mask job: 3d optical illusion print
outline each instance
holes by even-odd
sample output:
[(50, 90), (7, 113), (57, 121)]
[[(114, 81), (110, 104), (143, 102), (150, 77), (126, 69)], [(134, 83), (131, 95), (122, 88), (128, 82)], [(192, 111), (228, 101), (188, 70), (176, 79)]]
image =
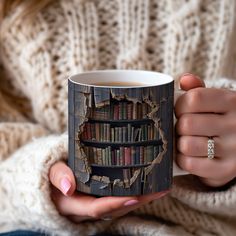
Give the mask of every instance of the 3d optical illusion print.
[(172, 182), (172, 153), (173, 145), (172, 141), (173, 123), (173, 83), (162, 85), (157, 87), (137, 88), (103, 88), (77, 85), (69, 81), (69, 135), (70, 139), (69, 154), (69, 165), (75, 173), (77, 184), (77, 190), (83, 192), (100, 196), (104, 196), (111, 195), (116, 196), (139, 195), (165, 190), (169, 188)]

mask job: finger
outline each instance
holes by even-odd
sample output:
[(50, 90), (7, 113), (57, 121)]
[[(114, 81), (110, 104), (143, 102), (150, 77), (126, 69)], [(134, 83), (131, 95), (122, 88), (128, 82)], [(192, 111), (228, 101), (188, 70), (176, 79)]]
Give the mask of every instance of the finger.
[(217, 188), (225, 185), (233, 179), (230, 178), (218, 180), (206, 178), (200, 178), (200, 179), (204, 184), (209, 186), (211, 187), (215, 187)]
[(66, 197), (60, 194), (57, 198), (57, 204), (60, 212), (65, 215), (76, 215), (85, 217), (100, 218), (104, 215), (106, 215), (109, 213), (118, 209), (124, 208), (128, 206), (134, 205), (138, 203), (137, 197), (106, 197), (96, 198), (92, 196), (80, 193), (77, 194), (77, 193), (70, 197)]
[(65, 195), (67, 196), (71, 196), (74, 192), (76, 187), (76, 184), (74, 176), (71, 170), (65, 163), (61, 162), (56, 162), (51, 168), (49, 174), (49, 178), (52, 184), (58, 189)]
[(181, 154), (178, 154), (176, 160), (178, 165), (184, 170), (185, 170), (190, 173), (204, 178), (208, 178), (216, 180), (226, 179), (235, 175), (235, 164), (232, 160), (228, 159), (225, 160), (219, 159), (216, 157), (213, 159), (209, 159), (206, 157), (197, 157), (185, 156)]
[(177, 117), (178, 117), (185, 113), (203, 113), (208, 112), (221, 113), (225, 113), (232, 110), (235, 110), (236, 98), (236, 94), (234, 91), (230, 91), (225, 89), (205, 88), (196, 88), (190, 90), (182, 95), (177, 101), (175, 107), (175, 112)]
[(127, 214), (131, 211), (137, 209), (143, 205), (148, 203), (154, 200), (160, 199), (161, 198), (168, 194), (171, 191), (169, 190), (165, 191), (164, 191), (157, 193), (151, 194), (139, 196), (137, 197), (139, 201), (140, 202), (134, 205), (128, 206), (127, 207), (116, 210), (117, 211), (107, 212), (109, 213), (105, 215), (101, 218), (109, 218), (113, 219)]
[[(194, 136), (182, 136), (178, 138), (177, 143), (177, 148), (180, 153), (186, 156), (204, 157), (207, 156), (208, 152), (208, 142), (209, 138), (208, 137)], [(224, 156), (224, 151), (222, 145), (221, 146), (222, 140), (219, 139), (221, 138), (215, 137), (214, 138), (214, 148), (215, 156), (222, 157), (220, 156)]]
[(180, 79), (180, 88), (183, 90), (187, 91), (194, 88), (201, 87), (205, 87), (205, 85), (204, 81), (199, 78), (198, 76), (188, 73), (183, 75), (182, 75)]
[(83, 216), (72, 215), (68, 215), (67, 218), (71, 221), (75, 223), (79, 223), (80, 222), (89, 220), (90, 221), (94, 221), (98, 219), (94, 219), (90, 217), (86, 216), (85, 217)]
[(224, 133), (233, 132), (228, 129), (225, 127), (229, 125), (228, 124), (224, 118), (226, 118), (222, 115), (216, 114), (183, 114), (178, 120), (176, 124), (176, 130), (177, 134), (187, 136), (218, 136), (226, 134)]
[(161, 198), (169, 193), (170, 193), (171, 190), (169, 189), (167, 190), (155, 193), (145, 194), (147, 195), (141, 195), (137, 196), (138, 200), (141, 202), (148, 202), (159, 199), (160, 198)]

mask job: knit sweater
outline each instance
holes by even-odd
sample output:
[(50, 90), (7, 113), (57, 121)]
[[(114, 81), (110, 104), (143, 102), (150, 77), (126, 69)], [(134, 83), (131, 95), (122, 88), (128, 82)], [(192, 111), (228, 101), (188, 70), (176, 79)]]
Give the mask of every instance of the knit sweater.
[(234, 183), (219, 189), (212, 189), (201, 184), (197, 177), (191, 175), (175, 178), (171, 193), (162, 199), (156, 200), (118, 219), (107, 221), (100, 220), (75, 224), (71, 222), (65, 217), (60, 215), (50, 197), (50, 188), (48, 173), (51, 166), (59, 160), (66, 160), (68, 153), (67, 116), (67, 77), (78, 72), (99, 69), (138, 69), (158, 71), (170, 74), (176, 79), (182, 73), (191, 71), (204, 79), (208, 87), (220, 87), (236, 89), (236, 65), (236, 52), (234, 44), (235, 36), (232, 31), (236, 26), (235, 0), (106, 0), (62, 0), (54, 1), (35, 16), (33, 20), (27, 23), (20, 19), (13, 21), (19, 8), (7, 18), (1, 27), (7, 27), (1, 41), (0, 70), (0, 210), (0, 232), (21, 229), (41, 230), (53, 235), (91, 235), (104, 231), (128, 235), (236, 235), (236, 187)]

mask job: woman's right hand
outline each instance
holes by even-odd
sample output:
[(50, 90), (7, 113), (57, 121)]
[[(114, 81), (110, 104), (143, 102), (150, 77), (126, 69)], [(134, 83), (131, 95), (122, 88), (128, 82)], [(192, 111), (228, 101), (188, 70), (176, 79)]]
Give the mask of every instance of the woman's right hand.
[(105, 220), (112, 219), (119, 217), (126, 214), (131, 211), (136, 209), (145, 204), (146, 204), (167, 194), (169, 191), (139, 196), (129, 196), (121, 197), (113, 196), (101, 197), (97, 198), (93, 196), (82, 193), (76, 192), (76, 184), (74, 176), (71, 170), (65, 163), (61, 162), (56, 162), (51, 168), (49, 174), (49, 178), (52, 185), (52, 198), (60, 214), (66, 216), (71, 220), (75, 222), (80, 222), (86, 220), (96, 220), (101, 219)]

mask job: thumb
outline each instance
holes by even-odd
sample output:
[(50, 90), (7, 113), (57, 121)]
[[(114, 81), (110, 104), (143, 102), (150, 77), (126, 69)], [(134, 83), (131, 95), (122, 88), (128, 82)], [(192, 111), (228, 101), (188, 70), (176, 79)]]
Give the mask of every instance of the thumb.
[(202, 80), (197, 76), (193, 74), (189, 73), (185, 74), (180, 77), (180, 88), (183, 90), (187, 91), (194, 88), (201, 87), (205, 87), (205, 84), (203, 80)]
[(71, 169), (64, 163), (62, 162), (57, 162), (50, 168), (49, 177), (51, 183), (65, 195), (67, 196), (71, 196), (74, 192), (76, 187), (75, 179)]

